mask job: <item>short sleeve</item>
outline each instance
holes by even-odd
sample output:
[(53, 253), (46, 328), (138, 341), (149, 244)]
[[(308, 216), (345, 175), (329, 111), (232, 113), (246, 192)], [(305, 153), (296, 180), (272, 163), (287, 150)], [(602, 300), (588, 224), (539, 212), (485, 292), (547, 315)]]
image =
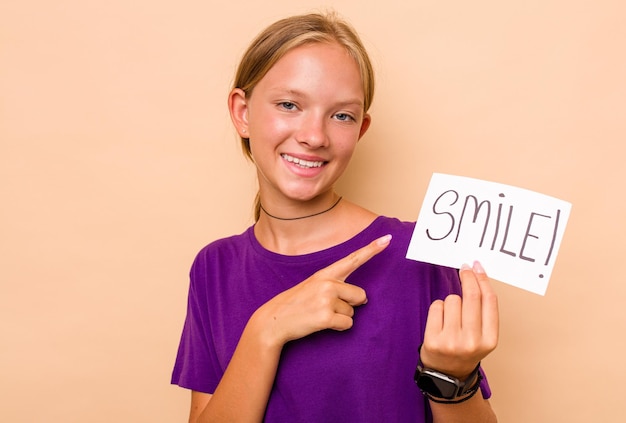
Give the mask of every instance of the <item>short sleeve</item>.
[(208, 393), (213, 393), (221, 378), (222, 372), (212, 344), (207, 291), (206, 286), (207, 281), (206, 262), (201, 252), (194, 262), (191, 269), (187, 311), (174, 368), (172, 374), (171, 383), (192, 390)]

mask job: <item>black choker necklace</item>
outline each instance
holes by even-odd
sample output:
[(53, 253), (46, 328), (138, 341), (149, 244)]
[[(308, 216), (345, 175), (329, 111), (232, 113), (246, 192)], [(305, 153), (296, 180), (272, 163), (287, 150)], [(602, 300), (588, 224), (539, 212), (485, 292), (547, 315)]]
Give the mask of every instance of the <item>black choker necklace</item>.
[(331, 210), (336, 207), (339, 202), (341, 201), (342, 197), (339, 197), (339, 198), (332, 206), (325, 210), (312, 214), (299, 217), (287, 218), (278, 217), (268, 213), (263, 207), (259, 202), (260, 208), (267, 216), (279, 220), (287, 221), (303, 219), (312, 217), (323, 214)]

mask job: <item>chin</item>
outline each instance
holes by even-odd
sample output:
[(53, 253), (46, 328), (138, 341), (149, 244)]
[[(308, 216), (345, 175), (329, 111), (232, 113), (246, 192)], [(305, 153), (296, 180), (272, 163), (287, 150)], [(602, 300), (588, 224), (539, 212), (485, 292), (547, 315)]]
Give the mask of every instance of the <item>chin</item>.
[(329, 192), (329, 190), (322, 191), (318, 191), (310, 192), (312, 191), (304, 192), (295, 192), (289, 193), (285, 196), (295, 201), (304, 202), (308, 202), (313, 201), (320, 197)]

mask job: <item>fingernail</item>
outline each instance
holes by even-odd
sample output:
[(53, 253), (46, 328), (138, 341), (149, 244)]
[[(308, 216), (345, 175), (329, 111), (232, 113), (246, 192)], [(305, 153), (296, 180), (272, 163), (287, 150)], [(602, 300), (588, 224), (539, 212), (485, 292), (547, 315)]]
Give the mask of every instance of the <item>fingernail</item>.
[(377, 244), (382, 246), (383, 245), (388, 244), (392, 238), (392, 234), (388, 234), (382, 237), (377, 240)]
[(486, 273), (479, 261), (474, 261), (473, 266), (473, 270), (477, 273), (482, 273), (482, 274)]
[(460, 270), (469, 270), (470, 268), (470, 267), (467, 263), (463, 263), (461, 267), (460, 266)]

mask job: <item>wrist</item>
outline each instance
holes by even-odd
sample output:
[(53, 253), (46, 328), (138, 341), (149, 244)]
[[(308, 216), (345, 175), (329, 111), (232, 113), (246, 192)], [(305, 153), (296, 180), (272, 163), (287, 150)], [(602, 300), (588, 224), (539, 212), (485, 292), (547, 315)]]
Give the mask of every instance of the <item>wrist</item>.
[(436, 354), (431, 354), (422, 347), (424, 346), (420, 346), (418, 353), (419, 364), (423, 367), (437, 371), (460, 380), (466, 380), (473, 374), (477, 366), (480, 365), (480, 361), (453, 359), (447, 356), (443, 357)]
[(273, 320), (266, 317), (262, 309), (259, 309), (253, 313), (245, 327), (243, 336), (249, 336), (254, 338), (257, 345), (266, 350), (275, 350), (280, 351), (286, 342), (279, 334), (279, 332), (273, 323)]
[(482, 376), (480, 369), (480, 362), (466, 378), (460, 379), (454, 376), (423, 366), (421, 360), (417, 366), (414, 377), (416, 383), (421, 392), (430, 400), (434, 402), (452, 404), (463, 402), (474, 396), (480, 387)]

